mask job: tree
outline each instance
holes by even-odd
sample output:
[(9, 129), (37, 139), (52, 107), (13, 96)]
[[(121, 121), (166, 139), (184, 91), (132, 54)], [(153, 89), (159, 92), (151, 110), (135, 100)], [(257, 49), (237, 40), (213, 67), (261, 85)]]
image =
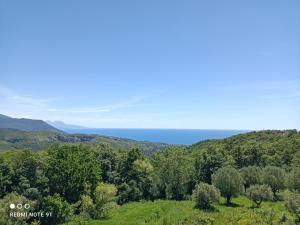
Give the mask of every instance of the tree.
[(207, 184), (205, 183), (201, 183), (197, 185), (196, 186), (193, 192), (193, 197), (196, 203), (196, 207), (200, 209), (208, 209), (210, 208), (212, 203), (219, 201), (220, 197), (220, 192), (217, 188), (212, 185)]
[(261, 184), (262, 182), (262, 171), (259, 167), (253, 166), (248, 166), (250, 167), (245, 167), (241, 169), (241, 173), (243, 180), (245, 190), (251, 186), (252, 185)]
[(235, 169), (231, 167), (224, 167), (220, 169), (214, 174), (213, 173), (212, 180), (213, 184), (220, 190), (222, 196), (226, 198), (227, 205), (231, 204), (231, 198), (237, 196), (242, 192), (243, 188), (243, 183), (242, 178), (238, 171)]
[(257, 207), (261, 207), (260, 206), (262, 202), (263, 201), (271, 200), (273, 199), (273, 195), (272, 191), (270, 187), (266, 185), (251, 185), (248, 189), (246, 193), (246, 194), (248, 197), (250, 199), (255, 203)]
[(50, 150), (49, 153), (49, 164), (46, 173), (49, 180), (50, 194), (59, 193), (61, 197), (72, 203), (77, 202), (82, 194), (85, 194), (85, 191), (90, 193), (86, 193), (91, 195), (94, 193), (97, 183), (101, 180), (100, 173), (100, 169), (94, 156), (92, 152), (80, 145), (63, 145)]
[(119, 183), (121, 179), (119, 172), (119, 168), (121, 163), (120, 157), (120, 153), (113, 149), (108, 145), (106, 144), (100, 143), (93, 148), (93, 150), (98, 161), (100, 165), (102, 174), (102, 179), (104, 182), (115, 183)]
[(285, 181), (286, 175), (284, 170), (278, 167), (272, 166), (268, 166), (263, 169), (263, 183), (271, 187), (275, 199), (277, 199), (277, 192), (284, 189), (285, 187)]
[(290, 190), (298, 191), (299, 194), (300, 192), (300, 167), (294, 167), (290, 173), (287, 180), (287, 185)]
[(71, 205), (65, 201), (64, 201), (57, 193), (52, 196), (50, 196), (44, 197), (41, 203), (41, 210), (45, 212), (51, 213), (51, 216), (41, 218), (41, 223), (44, 225), (54, 225), (63, 223), (68, 221), (72, 219), (73, 215), (73, 209)]
[[(0, 225), (26, 225), (28, 220), (28, 217), (10, 217), (10, 212), (14, 212), (16, 211), (22, 213), (35, 211), (36, 203), (36, 202), (30, 200), (23, 196), (16, 193), (17, 192), (14, 192), (7, 194), (4, 198), (0, 199)], [(21, 209), (17, 209), (16, 206), (18, 204), (27, 204), (31, 205), (29, 211), (23, 208)], [(14, 203), (15, 207), (14, 209), (10, 209), (9, 205)]]
[(157, 177), (159, 178), (158, 182), (160, 197), (170, 199), (179, 200), (183, 200), (186, 195), (192, 193), (191, 183), (193, 180), (194, 168), (192, 159), (188, 156), (184, 150), (180, 149), (171, 148), (164, 151), (155, 155), (153, 161)]
[(12, 172), (11, 168), (8, 163), (7, 164), (1, 156), (0, 159), (0, 198), (4, 196), (7, 193), (11, 191), (12, 176)]
[[(11, 162), (13, 174), (12, 181), (12, 190), (17, 192), (22, 195), (28, 198), (35, 199), (40, 198), (42, 194), (48, 193), (48, 180), (45, 175), (44, 171), (45, 163), (43, 159), (40, 154), (35, 153), (30, 150), (19, 151), (19, 154), (14, 157)], [(35, 194), (31, 193), (35, 192)]]
[(296, 219), (296, 223), (300, 223), (300, 194), (295, 192), (289, 192), (285, 197), (285, 205), (289, 212), (290, 212), (294, 215)]
[(227, 158), (220, 149), (210, 148), (208, 150), (202, 151), (201, 151), (199, 155), (196, 156), (195, 165), (195, 181), (196, 183), (203, 182), (211, 184), (211, 180), (212, 174), (216, 172), (217, 170), (225, 165), (227, 161)]

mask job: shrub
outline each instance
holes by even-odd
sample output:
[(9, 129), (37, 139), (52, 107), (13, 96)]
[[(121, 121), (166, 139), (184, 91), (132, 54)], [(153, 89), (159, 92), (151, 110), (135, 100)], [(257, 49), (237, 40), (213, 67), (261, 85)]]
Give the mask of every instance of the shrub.
[(93, 201), (91, 197), (87, 195), (82, 195), (80, 201), (80, 209), (79, 207), (80, 215), (83, 216), (85, 218), (94, 218), (94, 213), (95, 207)]
[(285, 205), (289, 212), (290, 212), (294, 215), (296, 219), (296, 223), (300, 223), (300, 194), (295, 192), (290, 192), (292, 193), (288, 193), (285, 197)]
[(100, 219), (106, 217), (108, 214), (109, 209), (113, 206), (113, 202), (117, 191), (116, 187), (112, 184), (110, 184), (100, 183), (96, 188), (96, 190), (94, 196), (94, 202), (90, 196), (86, 195), (81, 196), (80, 205), (80, 214), (85, 217), (87, 218)]
[(285, 175), (286, 175), (284, 170), (278, 167), (272, 166), (268, 166), (264, 168), (263, 173), (263, 183), (271, 187), (275, 199), (278, 199), (277, 195), (277, 192), (285, 188)]
[(230, 204), (231, 200), (232, 197), (237, 196), (241, 193), (243, 189), (243, 185), (242, 178), (237, 170), (231, 167), (224, 167), (220, 169), (212, 176), (213, 183), (220, 191), (222, 196), (226, 198), (227, 205)]
[(196, 202), (196, 207), (202, 209), (206, 209), (210, 208), (212, 203), (215, 202), (219, 201), (220, 197), (220, 193), (218, 189), (212, 185), (211, 185), (204, 183), (199, 183), (201, 184), (197, 185), (193, 192), (193, 197)]
[(112, 204), (117, 192), (117, 187), (116, 189), (115, 185), (111, 184), (100, 183), (97, 187), (95, 193), (95, 208), (96, 212), (95, 214), (95, 218), (103, 218), (107, 216), (108, 212), (108, 211), (112, 206)]
[(246, 194), (248, 197), (250, 199), (255, 203), (257, 207), (261, 207), (260, 206), (262, 202), (262, 201), (271, 200), (273, 199), (273, 194), (271, 188), (266, 185), (253, 185), (249, 187), (246, 193)]
[(71, 205), (67, 202), (61, 199), (61, 198), (58, 193), (53, 195), (55, 196), (48, 196), (43, 198), (41, 206), (42, 211), (47, 212), (51, 212), (53, 216), (49, 217), (42, 217), (41, 222), (46, 225), (54, 225), (66, 222), (70, 220), (73, 216), (73, 209)]

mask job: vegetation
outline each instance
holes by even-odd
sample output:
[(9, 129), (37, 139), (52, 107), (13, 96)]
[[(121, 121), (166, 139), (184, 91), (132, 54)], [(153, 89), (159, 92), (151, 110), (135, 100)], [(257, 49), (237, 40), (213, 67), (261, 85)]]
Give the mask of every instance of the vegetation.
[(242, 180), (241, 176), (237, 170), (233, 168), (229, 167), (225, 167), (220, 169), (214, 174), (212, 178), (213, 180), (213, 184), (219, 189), (222, 196), (226, 198), (226, 203), (229, 205), (231, 202), (232, 197), (238, 197), (243, 190), (242, 187)]
[[(89, 141), (79, 144), (74, 143), (68, 144), (55, 143), (41, 151), (36, 152), (26, 149), (0, 152), (0, 224), (60, 224), (64, 223), (77, 224), (237, 224), (299, 224), (299, 175), (300, 133), (293, 131), (270, 131), (254, 132), (235, 136), (222, 140), (204, 141), (188, 147), (178, 146), (169, 146), (149, 155), (135, 146), (128, 148), (114, 147), (104, 141)], [(8, 212), (20, 212), (18, 208), (12, 209), (8, 207), (11, 202), (29, 203), (31, 206), (29, 211), (51, 213), (49, 217), (10, 217)], [(252, 207), (254, 201), (257, 207)], [(281, 196), (285, 196), (283, 202)]]
[(11, 150), (22, 149), (30, 149), (34, 151), (39, 151), (51, 148), (51, 145), (56, 144), (83, 144), (89, 146), (97, 146), (100, 144), (104, 144), (114, 149), (123, 150), (129, 150), (133, 148), (138, 148), (142, 151), (147, 155), (149, 155), (157, 151), (163, 150), (165, 148), (170, 145), (161, 143), (143, 142), (120, 138), (103, 136), (97, 135), (75, 134), (70, 134), (53, 132), (45, 131), (27, 132), (19, 130), (3, 128), (0, 128), (0, 152)]
[(262, 202), (262, 201), (273, 200), (273, 195), (272, 191), (270, 187), (266, 185), (252, 185), (254, 186), (250, 186), (246, 194), (249, 198), (250, 199), (254, 201), (256, 205), (256, 207), (260, 207)]
[(210, 185), (205, 183), (201, 183), (197, 185), (196, 186), (193, 192), (193, 196), (195, 200), (196, 204), (196, 207), (200, 209), (210, 209), (212, 204), (213, 203), (218, 202), (220, 198), (220, 192), (217, 188), (212, 185)]

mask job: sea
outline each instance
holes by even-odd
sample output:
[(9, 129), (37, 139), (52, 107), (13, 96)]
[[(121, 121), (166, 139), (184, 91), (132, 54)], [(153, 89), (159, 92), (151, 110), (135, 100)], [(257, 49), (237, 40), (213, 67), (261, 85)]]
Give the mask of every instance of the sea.
[(190, 145), (196, 143), (200, 141), (214, 139), (221, 139), (235, 135), (248, 132), (250, 131), (245, 130), (215, 130), (193, 129), (136, 129), (114, 128), (103, 128), (99, 129), (83, 129), (65, 130), (66, 132), (71, 133), (94, 134), (115, 137), (130, 139), (140, 141), (156, 142), (170, 144), (177, 144)]

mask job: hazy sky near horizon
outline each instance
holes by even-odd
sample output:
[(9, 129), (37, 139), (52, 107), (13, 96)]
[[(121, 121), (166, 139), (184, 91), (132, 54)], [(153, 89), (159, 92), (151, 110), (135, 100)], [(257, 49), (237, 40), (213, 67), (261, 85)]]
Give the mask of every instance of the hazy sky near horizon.
[(151, 0), (73, 1), (69, 0), (33, 1), (0, 0), (0, 113), (15, 117), (22, 117), (49, 120), (60, 120), (68, 123), (91, 127), (124, 128), (188, 128), (211, 129), (300, 129), (300, 0), (253, 0), (249, 1), (233, 0), (224, 1), (220, 0), (204, 1)]

